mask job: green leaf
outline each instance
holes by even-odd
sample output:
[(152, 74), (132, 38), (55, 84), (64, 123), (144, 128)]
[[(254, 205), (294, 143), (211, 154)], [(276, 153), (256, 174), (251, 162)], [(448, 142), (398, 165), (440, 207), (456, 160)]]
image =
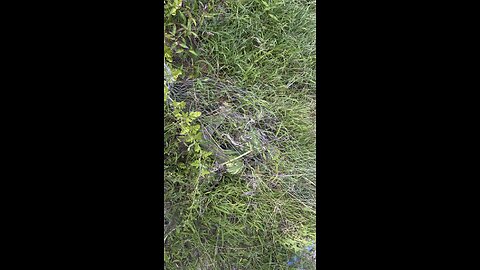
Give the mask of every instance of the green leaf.
[(200, 129), (200, 125), (198, 124), (193, 126), (192, 127), (192, 133), (197, 133)]
[(165, 59), (169, 62), (172, 62), (173, 61), (172, 57), (172, 53), (171, 49), (167, 46), (164, 46), (164, 55)]
[(172, 74), (174, 80), (178, 80), (177, 79), (182, 73), (183, 72), (179, 69), (173, 69), (171, 70)]
[(227, 168), (227, 172), (233, 175), (239, 174), (242, 170), (243, 170), (244, 166), (243, 160), (236, 160), (231, 162), (230, 162), (226, 164)]
[(200, 176), (202, 177), (206, 175), (210, 174), (210, 171), (206, 170), (207, 169), (202, 169), (201, 172)]
[(199, 153), (201, 150), (201, 148), (197, 143), (194, 148), (195, 152)]
[(201, 116), (201, 112), (191, 112), (190, 115), (191, 118), (195, 119)]
[(182, 14), (184, 13), (180, 11), (179, 14), (182, 21), (183, 22), (187, 21), (186, 20), (186, 18), (184, 14)]
[(276, 21), (280, 21), (279, 20), (276, 16), (272, 14), (267, 14)]
[(196, 141), (201, 141), (202, 139), (202, 133), (201, 132), (197, 132), (199, 133), (195, 134), (195, 136), (194, 136)]
[(200, 160), (195, 160), (195, 161), (191, 163), (191, 167), (192, 166), (196, 168), (200, 167)]
[(168, 90), (167, 86), (164, 86), (164, 102), (168, 101), (167, 100), (168, 94)]
[(194, 51), (190, 49), (189, 52), (195, 56), (198, 56), (198, 54)]

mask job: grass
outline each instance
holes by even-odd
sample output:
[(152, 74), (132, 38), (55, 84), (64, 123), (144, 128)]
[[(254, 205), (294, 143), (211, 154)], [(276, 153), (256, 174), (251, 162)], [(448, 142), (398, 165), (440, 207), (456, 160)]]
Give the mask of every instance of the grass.
[[(185, 43), (196, 51), (187, 57), (174, 57), (172, 65), (185, 71), (171, 90), (173, 98), (186, 101), (188, 109), (203, 112), (199, 120), (203, 136), (202, 147), (213, 154), (209, 177), (198, 178), (182, 173), (177, 167), (181, 154), (177, 148), (166, 148), (164, 201), (165, 226), (165, 268), (171, 269), (315, 269), (311, 252), (291, 267), (286, 263), (315, 241), (316, 182), (315, 63), (315, 1), (255, 1), (211, 0), (206, 3), (195, 1), (184, 1), (182, 8), (196, 20), (196, 26), (192, 27), (198, 37)], [(172, 120), (166, 115), (166, 141), (174, 140), (176, 130), (169, 128)]]

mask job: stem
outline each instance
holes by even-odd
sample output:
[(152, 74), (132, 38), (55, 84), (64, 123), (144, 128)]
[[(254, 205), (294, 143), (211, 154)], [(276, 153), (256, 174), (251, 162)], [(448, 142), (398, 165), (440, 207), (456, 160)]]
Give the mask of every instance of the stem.
[(245, 153), (239, 156), (228, 161), (221, 164), (219, 165), (221, 166), (225, 165), (229, 163), (239, 159), (248, 154), (252, 152), (252, 150), (250, 150)]

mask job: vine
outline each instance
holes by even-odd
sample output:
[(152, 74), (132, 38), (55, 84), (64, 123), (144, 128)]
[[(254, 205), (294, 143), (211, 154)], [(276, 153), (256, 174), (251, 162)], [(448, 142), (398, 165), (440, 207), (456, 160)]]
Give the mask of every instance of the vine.
[[(174, 0), (172, 1), (164, 1), (166, 22), (165, 24), (166, 38), (164, 41), (164, 61), (166, 68), (169, 72), (164, 80), (164, 91), (165, 135), (165, 156), (171, 158), (171, 160), (166, 160), (166, 165), (173, 165), (175, 173), (185, 176), (191, 176), (198, 175), (198, 179), (206, 176), (211, 173), (208, 169), (210, 163), (212, 162), (211, 157), (212, 153), (202, 149), (201, 144), (203, 139), (201, 131), (201, 127), (198, 120), (201, 116), (201, 112), (193, 111), (192, 112), (186, 111), (186, 102), (178, 102), (170, 97), (170, 92), (169, 85), (178, 80), (183, 73), (181, 68), (173, 68), (174, 57), (185, 54), (185, 50), (179, 50), (177, 46), (179, 41), (174, 38), (178, 32), (177, 27), (178, 23), (182, 29), (186, 27), (182, 22), (182, 16), (183, 12), (180, 9), (184, 1), (180, 0)], [(185, 33), (189, 36), (194, 34), (188, 26)], [(191, 26), (191, 20), (188, 20), (187, 25)], [(185, 42), (179, 45), (185, 45), (179, 47), (186, 47)], [(188, 50), (191, 53), (193, 49)], [(171, 49), (172, 45), (175, 49)]]

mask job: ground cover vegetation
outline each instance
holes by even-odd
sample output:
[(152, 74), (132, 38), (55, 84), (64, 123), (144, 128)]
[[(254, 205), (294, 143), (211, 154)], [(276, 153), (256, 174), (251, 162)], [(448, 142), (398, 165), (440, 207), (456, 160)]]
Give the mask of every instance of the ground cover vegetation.
[(316, 98), (315, 94), (316, 50), (315, 1), (251, 0), (207, 0), (201, 1), (164, 0), (164, 60), (164, 204), (164, 254), (165, 269), (314, 269), (316, 250), (316, 124), (315, 120)]

